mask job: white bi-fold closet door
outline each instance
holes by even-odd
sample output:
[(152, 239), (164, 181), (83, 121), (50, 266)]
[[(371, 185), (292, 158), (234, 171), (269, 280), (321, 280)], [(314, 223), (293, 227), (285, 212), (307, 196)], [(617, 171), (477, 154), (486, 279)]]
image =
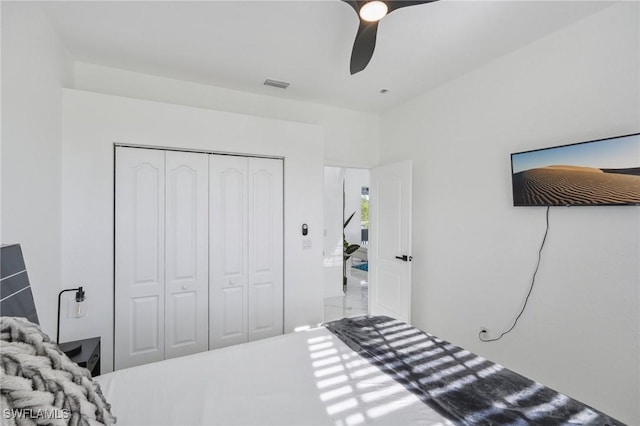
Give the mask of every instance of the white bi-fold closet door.
[(217, 348), (282, 334), (283, 322), (283, 222), (282, 161), (267, 159), (217, 155), (211, 155), (210, 160), (210, 223), (211, 227), (209, 288), (211, 325), (210, 330), (210, 348)]
[(282, 160), (138, 148), (116, 147), (116, 200), (115, 229), (116, 233), (115, 274), (115, 368), (119, 369), (275, 335), (283, 333), (283, 261)]

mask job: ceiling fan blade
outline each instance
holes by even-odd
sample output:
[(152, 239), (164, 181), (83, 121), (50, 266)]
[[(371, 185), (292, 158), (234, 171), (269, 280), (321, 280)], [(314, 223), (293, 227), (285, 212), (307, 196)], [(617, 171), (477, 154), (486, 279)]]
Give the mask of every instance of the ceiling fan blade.
[(388, 8), (388, 14), (398, 9), (410, 6), (418, 5), (438, 1), (436, 0), (406, 0), (402, 1), (390, 0), (386, 1)]
[[(353, 46), (350, 64), (350, 71), (351, 75), (355, 74), (363, 70), (369, 63), (373, 55), (376, 43), (377, 31), (379, 21), (373, 22), (364, 21), (359, 15), (360, 10), (369, 0), (341, 0), (345, 3), (352, 7), (358, 16), (359, 22), (359, 26)], [(434, 2), (438, 0), (402, 0), (398, 1), (392, 0), (383, 0), (387, 5), (389, 13), (400, 8)]]
[(350, 66), (350, 71), (351, 75), (355, 74), (363, 70), (369, 63), (373, 55), (375, 47), (377, 34), (378, 22), (366, 23), (361, 21), (357, 32), (352, 51)]

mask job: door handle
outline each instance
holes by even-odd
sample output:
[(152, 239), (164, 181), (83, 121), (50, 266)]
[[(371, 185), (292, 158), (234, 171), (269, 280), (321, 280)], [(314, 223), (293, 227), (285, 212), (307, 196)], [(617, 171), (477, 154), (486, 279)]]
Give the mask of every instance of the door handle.
[(401, 256), (395, 256), (395, 258), (406, 262), (408, 261), (412, 261), (412, 256), (403, 255)]

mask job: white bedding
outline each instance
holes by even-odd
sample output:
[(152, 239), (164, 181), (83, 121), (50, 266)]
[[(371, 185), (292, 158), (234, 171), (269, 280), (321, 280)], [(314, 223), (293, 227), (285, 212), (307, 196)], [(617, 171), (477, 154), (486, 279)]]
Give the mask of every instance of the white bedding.
[(122, 370), (100, 376), (96, 378), (120, 425), (346, 425), (452, 425), (402, 386), (353, 351), (326, 329), (321, 327), (315, 329)]

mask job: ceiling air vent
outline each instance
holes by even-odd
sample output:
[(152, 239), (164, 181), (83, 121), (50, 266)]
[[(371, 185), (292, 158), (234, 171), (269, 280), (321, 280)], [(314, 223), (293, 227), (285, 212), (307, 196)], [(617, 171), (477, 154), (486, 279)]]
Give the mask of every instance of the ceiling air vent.
[(286, 82), (269, 79), (266, 79), (263, 84), (265, 85), (274, 87), (282, 89), (286, 89), (289, 85), (291, 83)]

